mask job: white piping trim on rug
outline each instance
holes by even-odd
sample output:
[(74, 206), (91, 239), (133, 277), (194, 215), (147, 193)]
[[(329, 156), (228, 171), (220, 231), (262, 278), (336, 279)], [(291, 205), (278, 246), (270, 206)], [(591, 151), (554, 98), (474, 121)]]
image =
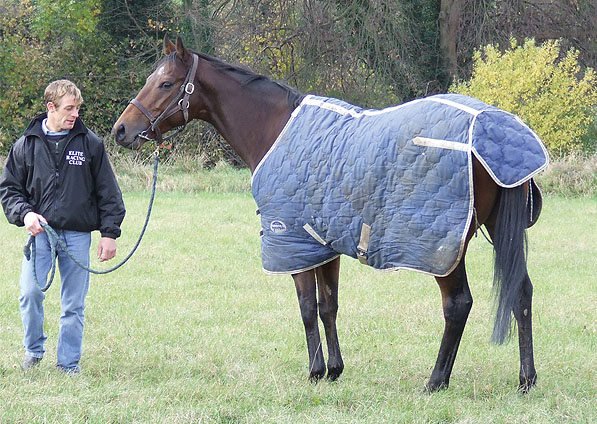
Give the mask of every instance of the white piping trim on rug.
[(349, 115), (355, 118), (359, 118), (363, 116), (373, 116), (388, 113), (409, 105), (423, 101), (428, 100), (424, 98), (418, 99), (402, 104), (381, 109), (365, 109), (360, 112), (358, 112), (352, 109), (348, 109), (338, 105), (322, 100), (317, 99), (311, 95), (307, 95), (301, 104), (302, 105), (316, 106), (321, 108), (335, 112), (341, 115)]
[(441, 98), (426, 98), (426, 100), (427, 100), (444, 104), (464, 111), (474, 116), (476, 116), (482, 112), (484, 111), (482, 110), (477, 110), (462, 104), (449, 100)]
[(456, 268), (462, 259), (466, 245), (466, 239), (471, 225), (476, 225), (476, 220), (473, 224), (473, 216), (475, 213), (475, 208), (474, 204), (475, 200), (474, 195), (474, 186), (473, 163), (472, 152), (473, 130), (474, 126), (477, 120), (477, 115), (475, 115), (472, 120), (469, 126), (468, 137), (469, 135), (468, 142), (469, 149), (467, 153), (468, 158), (467, 161), (469, 181), (469, 207), (467, 219), (464, 230), (462, 235), (460, 249), (457, 261), (454, 266), (450, 271), (450, 273)]
[(457, 150), (466, 152), (470, 151), (471, 147), (468, 143), (464, 143), (453, 141), (440, 139), (436, 139), (418, 136), (413, 139), (413, 142), (415, 145), (427, 147), (434, 147), (452, 150)]
[(333, 111), (342, 115), (350, 115), (356, 118), (364, 116), (372, 116), (392, 112), (405, 106), (424, 101), (430, 101), (444, 104), (448, 106), (453, 107), (475, 116), (483, 112), (485, 110), (478, 110), (451, 100), (440, 98), (431, 98), (427, 97), (413, 100), (402, 104), (381, 109), (365, 109), (360, 112), (358, 112), (352, 109), (348, 109), (338, 105), (314, 98), (312, 95), (307, 95), (304, 99), (301, 105), (310, 105)]
[(332, 261), (341, 256), (341, 254), (336, 254), (338, 255), (335, 255), (329, 259), (312, 266), (310, 266), (305, 268), (288, 271), (270, 271), (264, 268), (263, 267), (263, 272), (270, 275), (282, 275), (295, 274), (311, 270), (323, 265), (324, 265)]

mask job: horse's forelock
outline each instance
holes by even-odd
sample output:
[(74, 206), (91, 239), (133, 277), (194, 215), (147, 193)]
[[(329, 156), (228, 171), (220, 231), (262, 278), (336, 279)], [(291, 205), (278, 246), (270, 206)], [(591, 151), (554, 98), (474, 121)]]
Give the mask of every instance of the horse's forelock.
[(176, 51), (173, 51), (166, 56), (163, 61), (166, 62), (171, 63), (175, 63), (177, 58), (178, 58), (178, 55)]

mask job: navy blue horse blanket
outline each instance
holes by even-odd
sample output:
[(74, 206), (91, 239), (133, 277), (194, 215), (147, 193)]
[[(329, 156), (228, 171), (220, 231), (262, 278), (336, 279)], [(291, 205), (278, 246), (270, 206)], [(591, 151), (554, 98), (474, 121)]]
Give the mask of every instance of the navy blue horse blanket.
[(337, 99), (307, 95), (295, 110), (274, 144), (255, 169), (252, 178), (252, 192), (261, 215), (263, 269), (270, 273), (295, 273), (315, 268), (344, 253), (378, 269), (409, 269), (439, 276), (448, 275), (459, 262), (473, 213), (472, 154), (476, 156), (497, 184), (503, 187), (514, 187), (527, 181), (547, 166), (548, 154), (539, 137), (516, 116), (472, 98), (455, 94), (428, 97), (381, 110), (363, 109)]

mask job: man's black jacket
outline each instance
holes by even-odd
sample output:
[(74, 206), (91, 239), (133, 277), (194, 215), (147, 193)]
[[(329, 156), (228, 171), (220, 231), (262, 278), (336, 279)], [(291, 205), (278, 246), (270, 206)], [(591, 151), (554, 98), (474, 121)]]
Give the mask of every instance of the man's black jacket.
[(45, 142), (41, 125), (47, 114), (43, 114), (36, 117), (30, 124), (23, 135), (11, 148), (0, 183), (0, 201), (9, 222), (22, 227), (25, 214), (32, 211), (44, 216), (52, 228), (86, 232), (99, 230), (103, 237), (117, 238), (121, 234), (120, 225), (124, 219), (125, 211), (121, 193), (110, 164), (102, 140), (85, 126), (79, 118), (68, 134), (64, 147), (58, 156), (58, 161)]

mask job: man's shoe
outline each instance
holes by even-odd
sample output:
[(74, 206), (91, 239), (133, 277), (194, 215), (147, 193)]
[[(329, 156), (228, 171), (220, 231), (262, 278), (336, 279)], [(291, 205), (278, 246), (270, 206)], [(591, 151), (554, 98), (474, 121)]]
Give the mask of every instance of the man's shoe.
[(38, 365), (42, 358), (40, 358), (28, 355), (25, 355), (25, 357), (22, 364), (22, 368), (25, 372), (26, 371)]
[(71, 368), (67, 368), (57, 363), (56, 368), (57, 370), (65, 374), (66, 375), (72, 376), (76, 375), (80, 373), (80, 367), (77, 365)]

